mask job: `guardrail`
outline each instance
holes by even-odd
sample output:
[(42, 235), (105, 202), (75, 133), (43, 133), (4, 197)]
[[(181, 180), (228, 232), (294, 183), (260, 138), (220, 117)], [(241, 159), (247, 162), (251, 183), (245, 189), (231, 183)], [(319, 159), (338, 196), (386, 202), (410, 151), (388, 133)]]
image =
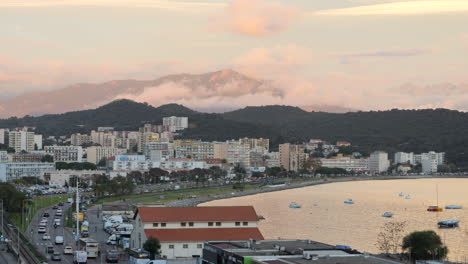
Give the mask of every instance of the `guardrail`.
[[(24, 259), (25, 263), (32, 264), (42, 264), (41, 258), (44, 259), (46, 258), (40, 254), (36, 247), (27, 240), (23, 233), (18, 231), (19, 230), (8, 217), (4, 216), (4, 228), (6, 237), (11, 241), (11, 245), (12, 249), (16, 252), (20, 259)], [(18, 250), (18, 245), (19, 247), (19, 253)]]

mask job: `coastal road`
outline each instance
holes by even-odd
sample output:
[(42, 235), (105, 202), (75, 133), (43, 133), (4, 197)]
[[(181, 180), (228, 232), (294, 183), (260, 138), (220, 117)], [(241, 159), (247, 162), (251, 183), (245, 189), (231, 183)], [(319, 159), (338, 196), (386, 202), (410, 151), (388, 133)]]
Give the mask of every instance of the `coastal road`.
[[(73, 235), (69, 229), (64, 228), (65, 216), (59, 217), (55, 216), (56, 210), (54, 210), (50, 207), (40, 212), (33, 220), (31, 224), (29, 236), (31, 237), (33, 243), (38, 249), (41, 252), (45, 255), (50, 263), (55, 263), (51, 259), (52, 255), (47, 253), (46, 250), (47, 245), (52, 245), (55, 251), (60, 253), (62, 257), (62, 261), (57, 263), (73, 264), (73, 255), (63, 255), (63, 250), (65, 246), (71, 246), (75, 250), (78, 248)], [(99, 242), (99, 246), (101, 254), (97, 259), (88, 259), (88, 263), (92, 264), (105, 263), (105, 254), (108, 249), (114, 248), (105, 244), (109, 235), (102, 230), (102, 222), (97, 216), (98, 212), (99, 212), (97, 207), (94, 208), (89, 209), (87, 213), (89, 217), (90, 226), (89, 227), (90, 238), (92, 238)], [(42, 240), (43, 234), (39, 234), (37, 230), (39, 223), (43, 216), (43, 212), (47, 212), (51, 215), (48, 218), (47, 232), (50, 236), (50, 240)], [(55, 236), (64, 236), (64, 245), (55, 245)], [(55, 218), (61, 218), (61, 226), (54, 228), (53, 223)], [(66, 203), (61, 207), (63, 211), (63, 216), (72, 204)], [(119, 263), (127, 263), (126, 258), (122, 258)]]

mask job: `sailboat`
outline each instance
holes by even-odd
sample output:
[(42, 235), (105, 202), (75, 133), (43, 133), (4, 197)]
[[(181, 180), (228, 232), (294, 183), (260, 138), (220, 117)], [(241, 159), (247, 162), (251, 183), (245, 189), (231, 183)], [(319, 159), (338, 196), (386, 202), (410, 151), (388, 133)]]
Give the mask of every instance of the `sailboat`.
[(443, 210), (443, 208), (439, 207), (438, 204), (438, 183), (436, 186), (437, 203), (437, 205), (435, 206), (429, 206), (427, 209), (427, 211), (432, 212), (442, 212)]

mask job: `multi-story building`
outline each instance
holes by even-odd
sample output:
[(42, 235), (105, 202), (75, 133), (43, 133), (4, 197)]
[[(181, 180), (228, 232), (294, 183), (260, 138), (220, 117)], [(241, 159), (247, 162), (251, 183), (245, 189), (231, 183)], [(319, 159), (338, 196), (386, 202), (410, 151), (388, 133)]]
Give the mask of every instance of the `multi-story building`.
[(401, 152), (396, 152), (394, 155), (394, 164), (409, 164), (414, 165), (415, 163), (415, 156), (413, 152), (409, 153)]
[(156, 161), (160, 161), (169, 159), (174, 157), (173, 143), (163, 142), (159, 143), (149, 143), (144, 146), (144, 154), (147, 160)]
[(265, 162), (263, 151), (262, 153), (253, 151), (250, 151), (249, 154), (249, 166), (252, 167), (265, 167), (266, 165), (266, 160)]
[(117, 171), (138, 170), (147, 170), (151, 168), (152, 168), (152, 162), (146, 160), (145, 156), (143, 155), (117, 155), (108, 159), (111, 163), (112, 170)]
[(12, 162), (42, 162), (43, 157), (45, 156), (44, 153), (14, 153), (10, 155), (9, 161)]
[(211, 142), (205, 142), (198, 140), (173, 140), (173, 146), (175, 154), (175, 158), (188, 158), (197, 160), (201, 160), (210, 159), (214, 158), (214, 144)]
[(372, 153), (371, 154), (369, 160), (369, 171), (370, 171), (374, 173), (379, 173), (387, 171), (390, 165), (390, 163), (388, 157), (388, 153), (381, 151), (376, 151)]
[(143, 153), (144, 149), (144, 146), (151, 143), (159, 143), (160, 141), (160, 137), (159, 133), (151, 132), (143, 132), (145, 133), (140, 133), (138, 147), (138, 151), (139, 153)]
[(188, 258), (194, 258), (202, 256), (204, 241), (219, 241), (259, 239), (264, 239), (258, 228), (258, 216), (255, 210), (252, 206), (226, 206), (224, 207), (142, 207), (138, 208), (134, 216), (135, 222), (134, 229), (131, 236), (130, 248), (141, 248), (147, 239), (151, 237), (158, 238), (161, 244), (161, 255), (165, 258), (169, 259)]
[(248, 144), (250, 148), (250, 150), (261, 153), (268, 153), (269, 149), (269, 139), (259, 138), (242, 138), (238, 141), (242, 144)]
[(414, 155), (415, 163), (423, 164), (422, 163), (422, 162), (424, 159), (428, 159), (435, 160), (437, 164), (438, 165), (443, 165), (445, 160), (445, 152), (441, 152), (439, 153), (432, 151), (428, 152)]
[(59, 146), (56, 145), (52, 146), (46, 146), (45, 149), (46, 154), (50, 155), (53, 157), (55, 162), (82, 162), (83, 152), (83, 150), (81, 146)]
[(7, 151), (0, 151), (0, 162), (8, 162), (9, 158), (7, 157), (9, 157)]
[(322, 167), (335, 168), (340, 168), (345, 169), (349, 171), (361, 172), (370, 170), (369, 169), (369, 160), (367, 159), (357, 159), (350, 157), (346, 157), (341, 154), (338, 154), (335, 158), (320, 159)]
[(6, 144), (7, 142), (7, 134), (8, 136), (9, 129), (0, 129), (0, 144)]
[(304, 151), (304, 147), (300, 145), (295, 145), (288, 143), (284, 143), (286, 144), (280, 144), (279, 147), (280, 163), (283, 168), (289, 171), (297, 171), (302, 168), (305, 161), (307, 160), (308, 156)]
[(176, 131), (181, 130), (188, 128), (188, 117), (180, 117), (172, 116), (170, 117), (164, 117), (163, 120), (163, 125), (166, 126), (174, 126)]
[(266, 166), (269, 167), (281, 167), (280, 159), (280, 155), (279, 152), (271, 152), (267, 154), (266, 155), (265, 157), (266, 161)]
[(238, 141), (234, 140), (230, 141), (227, 141), (225, 147), (225, 151), (227, 163), (234, 164), (239, 164), (244, 167), (246, 167), (250, 166), (250, 146), (247, 144), (243, 144)]
[(10, 131), (9, 134), (9, 147), (15, 149), (15, 152), (19, 152), (23, 151), (30, 152), (34, 150), (35, 143), (34, 140), (34, 132), (22, 131)]
[(87, 161), (96, 164), (100, 162), (103, 158), (108, 158), (113, 156), (122, 154), (126, 153), (126, 149), (123, 149), (108, 147), (93, 146), (88, 148), (87, 147), (86, 153), (87, 151)]
[(89, 135), (77, 133), (78, 134), (72, 134), (71, 137), (71, 145), (77, 146), (81, 146), (85, 144), (91, 144), (92, 142), (92, 137)]
[(35, 134), (34, 137), (34, 150), (42, 150), (43, 148), (43, 136), (38, 134)]
[(44, 171), (51, 170), (55, 168), (55, 163), (37, 162), (7, 162), (5, 163), (0, 163), (0, 182), (4, 182), (23, 177), (42, 177)]
[(426, 174), (430, 174), (435, 173), (438, 171), (438, 162), (436, 159), (432, 159), (427, 158), (423, 159), (422, 159), (421, 163), (422, 167), (422, 172)]

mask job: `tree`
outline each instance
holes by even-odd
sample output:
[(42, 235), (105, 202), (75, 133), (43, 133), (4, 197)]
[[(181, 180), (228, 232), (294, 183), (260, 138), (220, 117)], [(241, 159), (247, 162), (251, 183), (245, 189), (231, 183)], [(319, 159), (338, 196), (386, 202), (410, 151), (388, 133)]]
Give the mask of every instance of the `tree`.
[(161, 244), (160, 243), (159, 239), (153, 237), (149, 237), (143, 246), (143, 249), (149, 252), (151, 260), (154, 260), (156, 255), (160, 253)]
[(408, 235), (404, 237), (403, 242), (402, 249), (408, 252), (409, 258), (414, 262), (417, 260), (439, 260), (444, 259), (447, 255), (448, 249), (443, 243), (439, 235), (430, 229), (425, 231), (419, 231), (413, 232)]
[(388, 254), (390, 253), (397, 254), (401, 248), (403, 235), (405, 231), (406, 226), (406, 222), (400, 222), (396, 221), (394, 222), (388, 222), (383, 225), (380, 231), (377, 236), (377, 241), (376, 245), (378, 249)]
[(322, 164), (320, 160), (314, 157), (309, 157), (303, 164), (302, 169), (306, 170), (312, 173), (313, 173), (319, 168), (323, 165)]
[(54, 162), (54, 160), (53, 156), (46, 154), (48, 155), (46, 155), (42, 157), (41, 162)]
[(98, 163), (97, 166), (100, 167), (106, 167), (107, 165), (107, 158), (103, 157)]

